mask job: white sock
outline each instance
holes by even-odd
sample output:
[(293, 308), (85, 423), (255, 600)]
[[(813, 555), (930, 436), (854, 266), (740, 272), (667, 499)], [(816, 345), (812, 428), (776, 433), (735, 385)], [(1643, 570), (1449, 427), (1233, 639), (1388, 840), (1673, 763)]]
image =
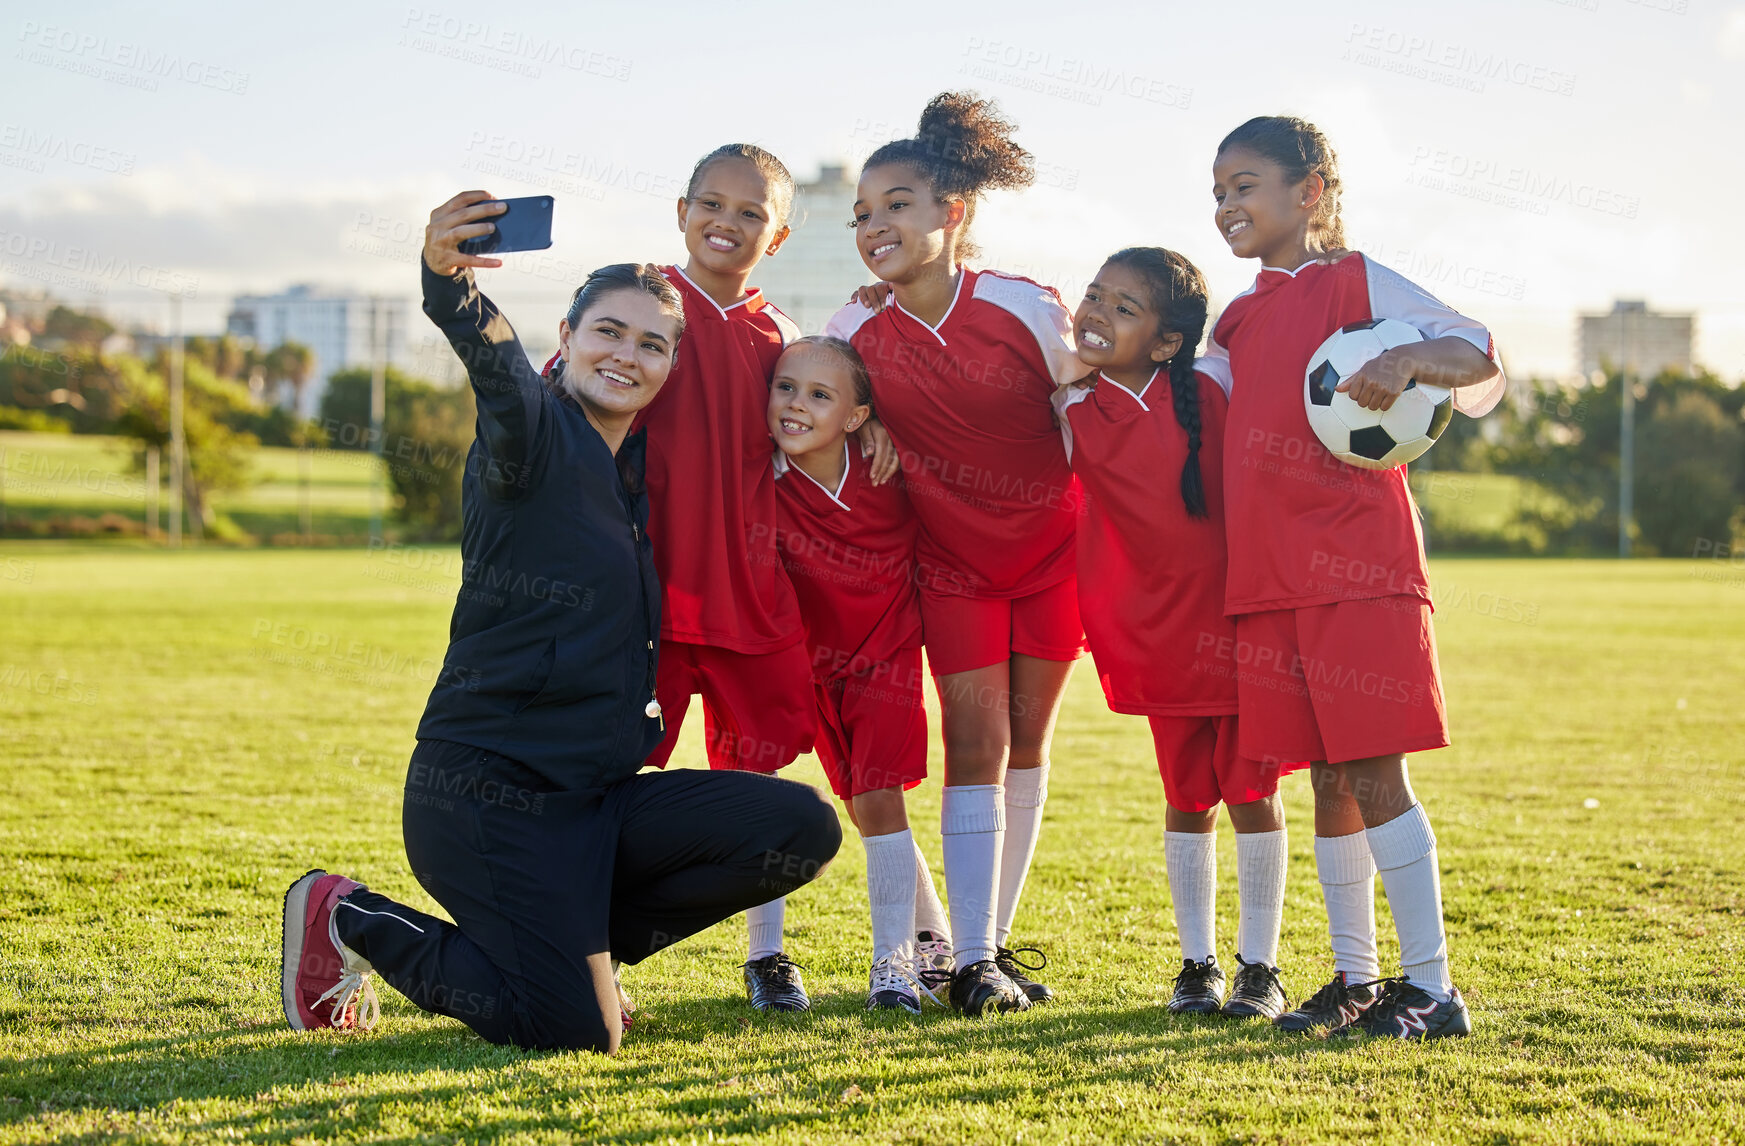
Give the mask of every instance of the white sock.
[(928, 931), (948, 943), (950, 939), (950, 928), (926, 858), (917, 843), (915, 847), (916, 885), (915, 912), (915, 927), (917, 931)]
[(785, 911), (785, 896), (746, 911), (749, 933), (749, 959), (755, 960), (782, 952)]
[(1004, 796), (1006, 831), (1001, 851), (998, 905), (994, 935), (997, 945), (1007, 945), (1017, 908), (1034, 854), (1043, 816), (1043, 807), (1046, 801), (1049, 763), (1045, 762), (1035, 769), (1007, 769)]
[(1215, 911), (1217, 854), (1217, 838), (1215, 833), (1193, 833), (1165, 831), (1166, 869), (1183, 958), (1201, 963), (1215, 957), (1216, 918)]
[(912, 831), (905, 829), (900, 832), (863, 838), (867, 864), (867, 884), (871, 912), (874, 961), (907, 952), (914, 939), (915, 929), (916, 881), (914, 867), (915, 846)]
[(955, 965), (958, 969), (978, 960), (991, 960), (995, 957), (994, 916), (1004, 822), (1001, 785), (950, 786), (943, 789), (941, 827)]
[(1276, 961), (1282, 917), (1287, 866), (1287, 833), (1283, 828), (1269, 832), (1239, 833), (1235, 836), (1239, 898), (1238, 953), (1248, 961), (1273, 966)]
[(1417, 805), (1385, 824), (1367, 829), (1369, 847), (1384, 884), (1400, 941), (1402, 969), (1407, 979), (1441, 1001), (1447, 1001), (1453, 988), (1447, 969), (1447, 949), (1442, 909), (1435, 837), (1422, 806)]
[(1348, 981), (1369, 981), (1380, 977), (1375, 918), (1374, 891), (1375, 864), (1371, 856), (1367, 832), (1361, 831), (1345, 836), (1315, 838), (1316, 867), (1325, 903), (1335, 970), (1345, 972)]

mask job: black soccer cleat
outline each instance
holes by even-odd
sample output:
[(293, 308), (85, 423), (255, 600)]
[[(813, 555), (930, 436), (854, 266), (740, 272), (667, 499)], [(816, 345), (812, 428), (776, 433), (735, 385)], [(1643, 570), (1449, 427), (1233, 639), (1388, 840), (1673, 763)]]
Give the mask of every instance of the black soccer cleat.
[(746, 994), (754, 1010), (795, 1012), (809, 1009), (810, 1001), (801, 979), (799, 966), (790, 961), (783, 952), (743, 963)]
[(1202, 962), (1184, 958), (1182, 971), (1176, 976), (1174, 992), (1167, 1006), (1168, 1011), (1173, 1014), (1209, 1014), (1218, 1012), (1222, 1004), (1226, 980), (1222, 970), (1217, 964), (1214, 956)]
[[(1053, 999), (1055, 993), (1047, 986), (1033, 980), (1022, 972), (1029, 971), (1039, 971), (1047, 966), (1046, 956), (1038, 949), (1031, 947), (1011, 949), (1002, 946), (997, 948), (995, 964), (1008, 980), (1021, 990), (1031, 1003), (1046, 1003)], [(1037, 961), (1032, 963), (1020, 962), (1017, 957), (1020, 953), (1035, 955)]]
[(1329, 1034), (1343, 1030), (1359, 1020), (1376, 1002), (1378, 995), (1371, 981), (1350, 983), (1346, 972), (1336, 972), (1331, 981), (1294, 1009), (1276, 1017), (1272, 1023), (1281, 1030), (1299, 1032), (1319, 1029)]
[(1359, 1031), (1367, 1036), (1412, 1040), (1467, 1036), (1471, 1033), (1470, 1016), (1463, 998), (1457, 989), (1452, 990), (1448, 1001), (1442, 1002), (1405, 978), (1393, 978), (1377, 981), (1383, 986), (1379, 998), (1355, 1023), (1345, 1029), (1346, 1035)]
[(1027, 1010), (1031, 1005), (1030, 1000), (999, 968), (993, 960), (978, 960), (952, 972), (922, 971), (921, 982), (929, 986), (949, 984), (949, 1002), (954, 1009), (967, 1016), (976, 1017), (991, 1011), (999, 1013)]
[(1274, 1019), (1283, 1012), (1287, 1004), (1287, 999), (1279, 978), (1279, 969), (1260, 962), (1248, 962), (1238, 952), (1236, 958), (1240, 968), (1236, 974), (1231, 994), (1220, 1010), (1226, 1017)]

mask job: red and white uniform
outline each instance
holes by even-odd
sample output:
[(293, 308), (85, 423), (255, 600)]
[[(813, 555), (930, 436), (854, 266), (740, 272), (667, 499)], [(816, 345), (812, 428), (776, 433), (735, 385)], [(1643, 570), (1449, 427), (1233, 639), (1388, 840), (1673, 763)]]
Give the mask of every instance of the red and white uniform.
[(1178, 482), (1187, 454), (1187, 435), (1175, 418), (1169, 374), (1161, 368), (1138, 395), (1100, 375), (1091, 385), (1060, 390), (1056, 400), (1069, 459), (1085, 493), (1086, 511), (1078, 526), (1077, 561), (1080, 614), (1110, 709), (1138, 715), (1208, 716), (1236, 712), (1234, 674), (1205, 671), (1196, 655), (1234, 635), (1234, 622), (1224, 615), (1225, 537), (1221, 465), (1227, 400), (1221, 385), (1204, 374), (1196, 374), (1202, 431), (1199, 457), (1209, 516), (1199, 520), (1188, 515)]
[(1148, 716), (1169, 805), (1190, 812), (1265, 798), (1275, 792), (1282, 769), (1244, 758), (1238, 753), (1237, 681), (1229, 663), (1214, 654), (1234, 642), (1235, 621), (1223, 613), (1226, 564), (1222, 464), (1227, 398), (1219, 383), (1204, 374), (1195, 373), (1201, 429), (1199, 460), (1209, 516), (1191, 518), (1180, 493), (1180, 476), (1188, 451), (1187, 435), (1175, 417), (1171, 377), (1161, 368), (1137, 395), (1104, 376), (1057, 392), (1054, 398), (1069, 459), (1084, 491), (1086, 508), (1077, 530), (1078, 604), (1106, 700), (1113, 711)]
[(754, 289), (732, 307), (722, 308), (674, 266), (662, 271), (683, 296), (686, 324), (674, 366), (662, 390), (638, 418), (635, 426), (648, 428), (647, 484), (650, 501), (650, 534), (663, 593), (662, 638), (749, 653), (771, 652), (798, 643), (804, 636), (793, 592), (774, 551), (775, 491), (769, 460), (772, 445), (766, 422), (770, 377), (785, 345), (800, 336), (798, 327)]
[(806, 695), (809, 682), (798, 604), (776, 548), (776, 497), (766, 416), (770, 376), (785, 345), (800, 336), (798, 327), (754, 289), (732, 306), (722, 308), (676, 266), (662, 271), (683, 296), (686, 326), (672, 371), (660, 393), (635, 423), (648, 429), (647, 484), (650, 503), (649, 533), (662, 590), (662, 644), (655, 685), (669, 733), (647, 763), (664, 767), (674, 747), (692, 694), (704, 699), (709, 759), (713, 767), (773, 771), (811, 746), (813, 721)]
[(1430, 591), (1421, 531), (1403, 466), (1383, 471), (1359, 470), (1332, 457), (1314, 436), (1303, 411), (1303, 375), (1311, 354), (1331, 333), (1353, 322), (1390, 318), (1410, 323), (1428, 338), (1463, 337), (1499, 365), (1498, 377), (1482, 385), (1453, 389), (1454, 408), (1474, 417), (1493, 409), (1507, 386), (1490, 332), (1389, 269), (1355, 253), (1335, 263), (1309, 263), (1292, 271), (1263, 267), (1253, 286), (1224, 309), (1199, 367), (1224, 381), (1231, 391), (1224, 465), (1229, 554), (1226, 611), (1239, 616), (1237, 640), (1227, 655), (1238, 672), (1244, 754), (1343, 761), (1444, 746), (1449, 741), (1430, 614)]
[[(1398, 594), (1430, 598), (1422, 537), (1403, 466), (1378, 472), (1347, 465), (1329, 454), (1310, 429), (1303, 407), (1304, 372), (1311, 355), (1330, 334), (1350, 323), (1388, 317), (1408, 322), (1430, 339), (1451, 335), (1465, 339), (1496, 361), (1495, 347), (1487, 328), (1457, 313), (1392, 270), (1355, 253), (1333, 264), (1310, 263), (1291, 271), (1263, 267), (1253, 286), (1227, 306), (1215, 325), (1206, 355), (1196, 364), (1230, 389), (1224, 481), (1230, 527), (1226, 611), (1236, 614)], [(1455, 409), (1479, 417), (1497, 405), (1506, 383), (1500, 373), (1490, 384), (1453, 389)]]
[(869, 461), (845, 443), (846, 467), (840, 486), (829, 490), (776, 451), (775, 460), (779, 548), (805, 619), (818, 717), (817, 753), (836, 793), (843, 798), (899, 784), (909, 788), (925, 778), (927, 745), (920, 656), (922, 625), (914, 573), (914, 554), (918, 524), (901, 480), (872, 485)]
[[(929, 658), (935, 672), (950, 673), (1005, 660), (1012, 651), (1071, 660), (1083, 645), (1070, 594), (1059, 588), (1074, 575), (1074, 530), (1080, 497), (1055, 428), (1049, 400), (1054, 388), (1085, 374), (1069, 343), (1070, 315), (1053, 290), (1017, 276), (961, 270), (953, 302), (937, 326), (927, 325), (892, 298), (880, 313), (853, 302), (831, 319), (826, 333), (846, 339), (860, 352), (870, 369), (879, 417), (898, 448), (921, 530), (917, 548)], [(970, 606), (972, 602), (994, 602), (1005, 623)]]

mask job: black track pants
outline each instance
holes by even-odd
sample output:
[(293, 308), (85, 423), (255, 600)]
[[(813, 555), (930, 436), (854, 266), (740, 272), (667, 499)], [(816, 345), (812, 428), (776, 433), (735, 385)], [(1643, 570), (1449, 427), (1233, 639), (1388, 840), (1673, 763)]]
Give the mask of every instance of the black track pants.
[(605, 789), (559, 791), (515, 761), (480, 749), (439, 741), (423, 741), (414, 753), (407, 781), (402, 827), (415, 878), (454, 918), (452, 925), (360, 888), (344, 900), (334, 916), (342, 942), (368, 959), (387, 982), (422, 1008), (462, 1020), (488, 1041), (532, 1048), (617, 1049), (622, 1024), (609, 961), (632, 963), (732, 915), (791, 892), (816, 877), (840, 847), (841, 830), (834, 807), (810, 786), (754, 773), (687, 770), (640, 773)]

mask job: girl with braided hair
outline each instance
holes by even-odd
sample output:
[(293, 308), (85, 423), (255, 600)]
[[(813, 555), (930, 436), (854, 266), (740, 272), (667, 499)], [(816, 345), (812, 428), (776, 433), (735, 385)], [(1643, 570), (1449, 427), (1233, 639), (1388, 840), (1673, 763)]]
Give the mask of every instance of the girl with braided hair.
[[(1232, 1017), (1277, 1016), (1285, 1004), (1274, 964), (1282, 919), (1286, 842), (1277, 763), (1246, 758), (1237, 751), (1237, 683), (1233, 672), (1234, 622), (1223, 615), (1226, 562), (1222, 461), (1227, 396), (1216, 380), (1196, 370), (1194, 356), (1207, 324), (1207, 291), (1199, 269), (1179, 253), (1155, 247), (1131, 247), (1110, 256), (1087, 289), (1073, 319), (1078, 356), (1094, 373), (1058, 391), (1054, 399), (1070, 463), (1085, 491), (1086, 510), (1077, 532), (1078, 605), (1109, 708), (1149, 718), (1165, 793), (1165, 856), (1183, 960), (1169, 1007), (1172, 1013), (1222, 1013)], [(1215, 945), (1216, 823), (1219, 803), (1227, 805), (1236, 834), (1240, 914), (1236, 952), (1241, 968), (1227, 1002)]]

